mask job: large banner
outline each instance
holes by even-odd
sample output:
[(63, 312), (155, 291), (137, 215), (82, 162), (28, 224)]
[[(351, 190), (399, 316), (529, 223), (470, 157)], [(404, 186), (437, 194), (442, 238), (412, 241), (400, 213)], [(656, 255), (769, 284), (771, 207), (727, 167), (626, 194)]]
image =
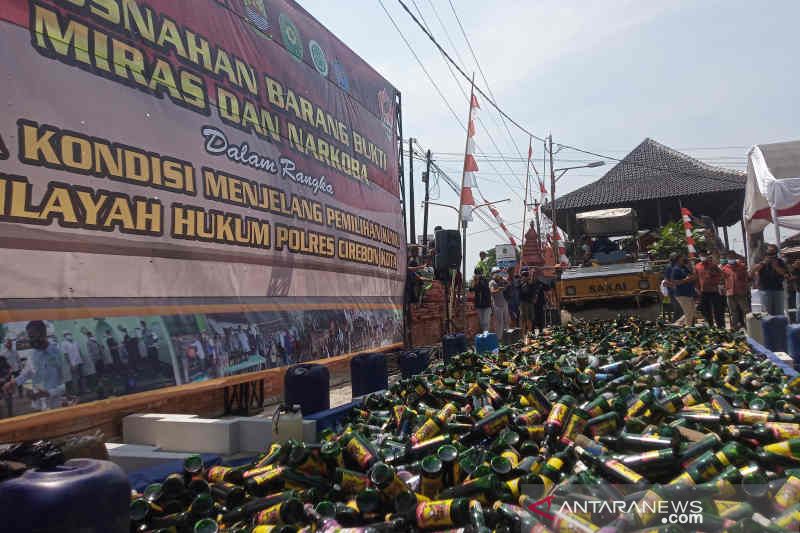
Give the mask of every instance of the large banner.
[(0, 366), (0, 417), (389, 345), (401, 342), (405, 239), (399, 195), (395, 88), (294, 2), (283, 0), (0, 0)]

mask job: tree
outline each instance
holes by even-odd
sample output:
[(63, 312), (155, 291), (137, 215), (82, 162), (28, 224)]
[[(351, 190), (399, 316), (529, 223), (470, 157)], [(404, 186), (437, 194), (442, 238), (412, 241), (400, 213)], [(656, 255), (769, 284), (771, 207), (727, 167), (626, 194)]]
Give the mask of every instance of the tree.
[[(659, 259), (667, 259), (672, 252), (687, 254), (687, 244), (684, 227), (682, 221), (674, 221), (663, 226), (659, 232), (658, 240), (650, 246), (649, 251), (654, 258)], [(697, 250), (701, 251), (706, 249), (706, 242), (704, 228), (700, 227), (694, 227), (692, 233)]]
[(484, 260), (484, 262), (490, 270), (497, 265), (496, 258), (496, 252), (495, 248), (492, 248), (486, 251), (487, 256)]

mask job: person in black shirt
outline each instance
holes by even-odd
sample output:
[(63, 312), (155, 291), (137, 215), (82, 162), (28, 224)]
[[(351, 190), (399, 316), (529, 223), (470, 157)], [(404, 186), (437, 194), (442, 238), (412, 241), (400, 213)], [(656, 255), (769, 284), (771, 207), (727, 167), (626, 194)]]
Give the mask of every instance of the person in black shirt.
[(114, 365), (117, 370), (122, 369), (122, 362), (120, 354), (120, 349), (119, 342), (115, 338), (111, 330), (107, 330), (106, 335), (107, 336), (106, 343), (108, 347)]
[(139, 348), (139, 340), (136, 336), (131, 336), (126, 328), (119, 327), (123, 334), (123, 345), (127, 353), (129, 366), (135, 371), (139, 371), (139, 363), (141, 356)]
[(474, 304), (478, 314), (480, 329), (481, 332), (489, 331), (491, 314), (491, 295), (488, 280), (482, 273), (481, 268), (476, 268), (473, 275), (471, 290), (475, 293)]
[(522, 320), (524, 321), (523, 334), (537, 330), (541, 334), (545, 326), (546, 293), (550, 287), (536, 277), (537, 272), (535, 268), (529, 270), (523, 279), (522, 285), (520, 289), (522, 309)]
[(533, 288), (531, 273), (529, 269), (526, 268), (521, 271), (521, 281), (519, 289), (520, 310), (519, 317), (519, 322), (523, 338), (526, 338), (529, 331), (531, 331), (534, 317)]
[[(13, 416), (13, 392), (10, 390), (6, 390), (5, 384), (13, 379), (14, 373), (5, 356), (0, 356), (0, 396), (4, 401), (8, 419)], [(1, 414), (0, 418), (4, 418)]]
[(762, 306), (770, 315), (779, 315), (784, 313), (784, 297), (783, 293), (784, 285), (784, 279), (788, 274), (786, 266), (782, 259), (778, 258), (778, 249), (776, 245), (771, 244), (767, 246), (765, 255), (763, 259), (753, 267), (751, 273), (757, 277)]
[(533, 278), (533, 302), (534, 306), (533, 325), (538, 331), (538, 334), (541, 335), (545, 327), (545, 314), (547, 299), (547, 294), (551, 289), (550, 285), (543, 282), (536, 277), (536, 271), (534, 270), (531, 275)]

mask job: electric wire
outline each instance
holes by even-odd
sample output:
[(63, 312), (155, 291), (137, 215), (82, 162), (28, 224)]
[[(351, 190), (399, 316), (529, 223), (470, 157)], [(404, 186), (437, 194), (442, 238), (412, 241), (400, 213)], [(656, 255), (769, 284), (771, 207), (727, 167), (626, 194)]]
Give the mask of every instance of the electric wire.
[[(451, 57), (438, 42), (435, 38), (415, 15), (403, 0), (397, 0), (403, 9), (426, 35), (440, 52), (456, 69), (464, 79), (472, 81), (470, 77)], [(485, 92), (479, 86), (475, 85), (475, 90), (500, 114), (519, 129), (540, 142), (546, 142), (544, 138), (535, 134), (523, 126), (509, 115)], [(646, 165), (638, 163), (626, 162), (631, 165), (647, 169), (671, 172), (688, 177), (700, 178), (740, 185), (739, 181), (730, 180), (717, 176), (712, 176), (674, 169)], [(565, 143), (552, 143), (560, 149), (570, 149), (605, 159), (621, 162), (622, 160), (613, 156), (579, 148)], [(383, 5), (382, 0), (378, 1)]]
[[(461, 85), (452, 68), (449, 62), (443, 57), (445, 64), (450, 72), (450, 74), (463, 96), (465, 100), (469, 98), (465, 90)], [(482, 126), (483, 130), (496, 150), (500, 151), (500, 148), (492, 135), (490, 130), (483, 121), (480, 115), (477, 118), (478, 123)], [(417, 10), (423, 23), (428, 30), (429, 28), (427, 22), (421, 12), (418, 5), (416, 4), (416, 0), (412, 0), (414, 6)], [(524, 201), (511, 184), (506, 183), (510, 190), (522, 201)], [(524, 188), (522, 183), (518, 175), (515, 175), (517, 179), (520, 188)], [(504, 161), (511, 172), (515, 172), (508, 162)], [(476, 147), (476, 152), (478, 149), (478, 143), (474, 143)], [(490, 164), (495, 170), (494, 166)]]
[[(448, 0), (451, 9), (461, 31), (463, 37), (468, 47), (480, 74), (486, 86), (488, 92), (492, 99), (497, 100), (491, 88), (487, 78), (479, 61), (476, 53), (472, 46), (469, 38), (464, 28), (458, 15), (452, 0)], [(524, 157), (512, 134), (503, 116), (501, 114), (501, 121), (516, 151), (520, 157)], [(538, 171), (533, 163), (532, 159), (528, 158), (528, 163), (533, 169), (536, 176), (540, 178)]]

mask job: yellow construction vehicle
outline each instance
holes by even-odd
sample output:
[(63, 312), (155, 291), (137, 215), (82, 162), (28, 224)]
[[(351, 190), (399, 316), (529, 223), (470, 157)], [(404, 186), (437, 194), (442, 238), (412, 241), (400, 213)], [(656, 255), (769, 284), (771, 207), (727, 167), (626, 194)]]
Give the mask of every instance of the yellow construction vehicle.
[[(593, 319), (605, 318), (621, 313), (635, 314), (650, 319), (656, 318), (660, 310), (660, 286), (662, 274), (656, 270), (656, 265), (638, 250), (638, 222), (636, 212), (631, 208), (615, 208), (576, 214), (579, 239), (572, 252), (572, 266), (561, 270), (556, 286), (561, 308), (574, 317)], [(627, 238), (615, 241), (611, 239), (620, 237)], [(620, 246), (623, 240), (627, 246)]]

